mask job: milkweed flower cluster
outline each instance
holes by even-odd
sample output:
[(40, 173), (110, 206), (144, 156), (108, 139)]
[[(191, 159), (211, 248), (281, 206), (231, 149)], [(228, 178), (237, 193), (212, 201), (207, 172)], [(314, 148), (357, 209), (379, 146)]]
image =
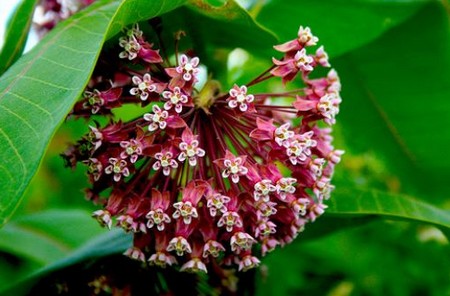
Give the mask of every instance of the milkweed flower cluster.
[[(334, 187), (330, 182), (336, 165), (344, 152), (332, 146), (331, 128), (339, 111), (340, 97), (340, 83), (336, 71), (325, 69), (330, 67), (327, 55), (322, 47), (315, 48), (319, 39), (307, 28), (300, 27), (297, 38), (274, 48), (283, 56), (273, 60), (273, 66), (245, 85), (235, 84), (223, 92), (218, 81), (209, 79), (198, 89), (201, 60), (193, 52), (176, 54), (172, 63), (148, 40), (136, 24), (120, 39), (115, 52), (115, 68), (99, 64), (83, 97), (74, 107), (71, 116), (79, 117), (106, 116), (111, 121), (103, 126), (97, 123), (91, 126), (89, 133), (67, 150), (64, 157), (72, 168), (80, 162), (87, 166), (91, 188), (86, 190), (88, 198), (103, 206), (92, 214), (101, 224), (109, 228), (116, 225), (134, 234), (134, 246), (124, 253), (130, 257), (156, 266), (179, 265), (182, 271), (207, 272), (214, 265), (233, 265), (244, 271), (259, 265), (261, 257), (275, 248), (290, 243), (304, 228), (308, 222), (312, 222), (326, 210), (325, 203)], [(285, 85), (294, 80), (303, 86), (294, 90), (270, 93), (255, 93), (252, 87), (269, 79), (280, 79)], [(137, 118), (125, 121), (113, 120), (113, 110), (125, 104), (136, 104), (143, 110)], [(318, 67), (323, 67), (324, 77), (310, 78)]]
[(66, 19), (80, 10), (92, 4), (96, 0), (41, 0), (36, 7), (33, 18), (33, 22), (35, 27), (40, 35), (44, 34), (48, 31), (52, 29), (61, 21)]

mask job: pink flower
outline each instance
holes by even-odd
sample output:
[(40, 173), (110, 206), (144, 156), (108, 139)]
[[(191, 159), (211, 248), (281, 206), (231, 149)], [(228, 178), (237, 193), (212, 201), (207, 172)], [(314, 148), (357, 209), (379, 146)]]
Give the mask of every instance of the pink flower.
[(150, 256), (148, 261), (150, 265), (154, 265), (156, 266), (163, 267), (163, 269), (167, 265), (171, 266), (178, 263), (175, 257), (169, 254), (167, 250), (166, 249), (169, 243), (168, 240), (168, 236), (163, 232), (157, 232), (154, 237), (155, 239), (155, 253), (154, 253)]
[(276, 187), (273, 185), (271, 180), (269, 179), (265, 179), (255, 183), (254, 188), (254, 193), (253, 193), (255, 201), (259, 201), (261, 198), (264, 202), (268, 202), (270, 199), (270, 194), (275, 191), (276, 191)]
[(247, 94), (247, 88), (245, 85), (240, 87), (235, 84), (234, 86), (229, 92), (230, 97), (227, 99), (229, 108), (235, 108), (239, 106), (239, 110), (243, 112), (249, 110), (254, 112), (254, 108), (252, 103), (254, 100), (254, 96), (250, 94)]
[(174, 251), (176, 251), (177, 256), (182, 256), (186, 253), (191, 253), (192, 251), (191, 247), (187, 239), (182, 236), (177, 236), (179, 237), (174, 237), (169, 243), (166, 250), (169, 252)]
[[(175, 107), (175, 111), (178, 113), (182, 112), (183, 105), (187, 105), (189, 101), (188, 97), (182, 93), (179, 87), (174, 87), (173, 91), (164, 91), (162, 94), (163, 98), (167, 99), (168, 101), (164, 104), (164, 108), (165, 110), (169, 110)], [(192, 104), (189, 105), (192, 106)]]
[[(284, 133), (286, 133), (287, 129), (290, 125), (290, 123), (286, 123), (281, 126), (278, 128), (273, 124), (273, 120), (272, 119), (268, 121), (264, 120), (257, 116), (256, 121), (257, 128), (252, 130), (249, 136), (253, 139), (259, 142), (260, 141), (270, 141), (274, 139), (276, 131), (281, 128), (284, 127)], [(282, 141), (285, 138), (290, 135), (292, 137), (292, 133), (281, 138)], [(279, 130), (276, 134), (280, 134)], [(279, 141), (276, 142), (280, 145)]]
[(198, 203), (204, 194), (207, 188), (206, 182), (200, 180), (196, 181), (194, 180), (187, 185), (183, 190), (182, 195), (183, 196), (181, 201), (173, 204), (173, 205), (176, 210), (173, 215), (173, 218), (176, 219), (182, 217), (184, 224), (190, 224), (193, 218), (198, 218), (199, 216), (196, 207)]
[(256, 267), (260, 264), (260, 260), (253, 256), (249, 255), (247, 255), (240, 260), (239, 265), (239, 271), (245, 271)]
[(147, 261), (145, 259), (145, 254), (139, 249), (135, 247), (132, 247), (128, 249), (124, 252), (124, 255), (129, 257), (135, 260), (138, 260), (143, 262)]
[(200, 61), (198, 57), (194, 57), (190, 59), (189, 57), (184, 54), (182, 54), (180, 58), (180, 62), (178, 66), (173, 68), (166, 68), (165, 70), (168, 75), (172, 78), (169, 87), (172, 88), (177, 87), (182, 88), (191, 89), (192, 85), (198, 81), (197, 76), (199, 72), (198, 66)]
[(118, 182), (120, 181), (122, 177), (128, 177), (130, 173), (127, 162), (125, 160), (121, 159), (120, 160), (116, 158), (111, 157), (109, 160), (110, 165), (105, 168), (105, 173), (108, 174), (113, 174), (114, 181)]
[(159, 54), (159, 50), (153, 50), (152, 48), (153, 44), (146, 42), (143, 37), (143, 33), (136, 24), (132, 29), (128, 30), (126, 37), (121, 37), (119, 40), (119, 46), (125, 49), (118, 56), (123, 59), (133, 60), (140, 57), (143, 61), (150, 63), (161, 63), (163, 60)]
[(160, 152), (156, 153), (154, 157), (156, 160), (153, 165), (152, 168), (157, 171), (162, 168), (163, 173), (165, 176), (169, 176), (172, 169), (176, 169), (178, 167), (178, 163), (176, 162), (174, 154), (171, 150), (165, 149)]
[(297, 51), (302, 49), (307, 46), (312, 46), (316, 45), (319, 40), (316, 36), (312, 35), (311, 31), (309, 27), (303, 28), (303, 26), (300, 26), (299, 30), (297, 35), (298, 35), (297, 39), (292, 40), (287, 42), (280, 45), (274, 46), (275, 49), (282, 52), (288, 52)]
[(201, 271), (207, 273), (207, 269), (205, 264), (198, 258), (195, 258), (187, 262), (181, 267), (180, 271), (188, 271), (196, 273), (197, 272)]
[(142, 101), (146, 101), (151, 93), (155, 93), (157, 98), (158, 96), (159, 98), (159, 94), (164, 90), (165, 86), (163, 83), (158, 83), (152, 80), (152, 79), (149, 73), (145, 73), (142, 79), (141, 78), (137, 76), (133, 76), (132, 78), (133, 84), (137, 86), (135, 87), (130, 89), (130, 94), (134, 95), (139, 96)]
[(285, 58), (284, 60), (280, 61), (274, 58), (273, 57), (273, 62), (276, 66), (271, 72), (274, 76), (278, 76), (283, 78), (283, 82), (285, 83), (294, 79), (298, 72), (302, 72), (304, 74), (311, 72), (314, 68), (314, 58), (306, 54), (306, 49), (304, 48), (296, 52), (293, 58)]
[(227, 150), (224, 158), (218, 159), (213, 162), (222, 169), (222, 177), (227, 179), (230, 175), (233, 183), (238, 183), (241, 176), (247, 175), (248, 169), (244, 165), (246, 160), (246, 156), (235, 157), (231, 152)]
[(323, 46), (320, 46), (316, 51), (316, 53), (314, 59), (315, 60), (317, 64), (319, 64), (324, 67), (330, 67), (330, 65), (328, 59), (328, 55), (325, 51)]
[(242, 250), (250, 250), (252, 246), (256, 241), (252, 236), (247, 233), (241, 232), (235, 232), (230, 241), (231, 249), (233, 251), (237, 253), (235, 254), (239, 254)]
[(56, 26), (59, 22), (70, 17), (71, 16), (94, 2), (94, 0), (41, 0), (36, 7), (33, 18), (33, 22), (40, 36), (41, 37)]
[(152, 108), (153, 112), (154, 113), (146, 113), (143, 118), (147, 121), (151, 122), (150, 123), (148, 127), (149, 131), (154, 131), (158, 129), (165, 129), (167, 125), (168, 112), (164, 110), (164, 112), (159, 106), (155, 105), (154, 104)]
[(91, 114), (110, 114), (110, 109), (121, 106), (119, 99), (122, 93), (122, 89), (118, 88), (112, 88), (105, 91), (100, 91), (95, 89), (91, 91), (86, 90), (83, 94), (84, 100), (76, 104), (74, 108), (76, 110), (83, 110), (90, 111)]
[(171, 222), (171, 220), (169, 216), (166, 212), (170, 204), (169, 201), (169, 192), (165, 192), (161, 194), (157, 189), (152, 189), (151, 204), (150, 211), (145, 215), (148, 220), (146, 225), (150, 230), (155, 224), (158, 231), (164, 231), (165, 225)]
[(100, 224), (104, 226), (106, 226), (110, 229), (111, 229), (113, 220), (112, 222), (111, 214), (106, 210), (98, 210), (94, 212), (92, 216), (97, 219)]
[(243, 223), (242, 219), (238, 213), (234, 211), (226, 211), (221, 217), (217, 223), (217, 227), (221, 227), (225, 226), (227, 232), (232, 232), (234, 228), (238, 229), (243, 227)]
[(204, 246), (203, 253), (203, 257), (205, 258), (209, 256), (216, 257), (218, 257), (220, 253), (220, 252), (224, 252), (226, 250), (219, 242), (211, 240), (208, 240)]
[(199, 142), (196, 138), (198, 136), (194, 136), (189, 128), (186, 128), (183, 132), (181, 137), (182, 141), (178, 147), (181, 152), (178, 156), (178, 161), (182, 162), (188, 159), (189, 165), (192, 166), (197, 166), (197, 158), (205, 156), (205, 151), (199, 147)]

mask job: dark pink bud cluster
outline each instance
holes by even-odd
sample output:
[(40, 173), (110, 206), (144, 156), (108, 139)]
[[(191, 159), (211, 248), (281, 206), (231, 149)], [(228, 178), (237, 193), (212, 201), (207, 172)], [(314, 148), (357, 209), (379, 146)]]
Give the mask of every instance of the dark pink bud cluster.
[[(334, 70), (329, 71), (327, 76), (312, 79), (308, 76), (317, 67), (330, 67), (321, 46), (312, 57), (306, 53), (306, 47), (316, 45), (318, 39), (312, 35), (309, 29), (301, 27), (297, 39), (275, 47), (285, 55), (281, 60), (274, 59), (274, 65), (262, 74), (245, 85), (232, 85), (229, 90), (222, 91), (218, 81), (212, 80), (201, 81), (200, 59), (192, 54), (176, 54), (175, 65), (163, 57), (146, 38), (136, 24), (120, 39), (115, 56), (100, 61), (93, 77), (81, 101), (75, 105), (72, 116), (108, 115), (111, 121), (104, 126), (90, 126), (90, 132), (64, 153), (68, 164), (74, 167), (79, 161), (87, 165), (89, 179), (92, 185), (87, 191), (88, 198), (104, 206), (93, 215), (101, 224), (110, 228), (114, 224), (134, 234), (134, 246), (125, 253), (129, 257), (159, 266), (180, 264), (182, 270), (208, 272), (210, 265), (237, 265), (240, 271), (259, 265), (259, 258), (275, 248), (291, 242), (308, 222), (313, 221), (326, 210), (325, 202), (334, 188), (330, 182), (334, 168), (343, 153), (332, 146), (331, 128), (324, 126), (323, 122), (331, 126), (339, 109), (339, 78)], [(304, 87), (290, 91), (259, 94), (252, 92), (252, 86), (268, 79), (281, 79), (286, 83), (294, 79), (299, 72)], [(114, 109), (126, 104), (136, 104), (142, 108), (141, 116), (129, 121), (115, 121), (112, 116)], [(105, 60), (114, 64), (105, 67)]]
[(62, 20), (66, 19), (80, 10), (93, 3), (96, 0), (41, 0), (39, 4), (36, 7), (33, 19), (34, 24), (38, 31), (41, 35), (52, 29), (57, 24)]

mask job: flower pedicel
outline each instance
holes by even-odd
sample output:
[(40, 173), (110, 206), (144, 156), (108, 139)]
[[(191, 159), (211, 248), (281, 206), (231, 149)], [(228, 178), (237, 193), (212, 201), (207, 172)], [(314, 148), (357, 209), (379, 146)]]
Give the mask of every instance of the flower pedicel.
[[(318, 40), (308, 28), (300, 27), (297, 38), (274, 47), (284, 55), (279, 59), (273, 59), (273, 66), (256, 78), (244, 85), (233, 85), (229, 91), (223, 92), (218, 81), (208, 80), (201, 89), (197, 89), (201, 60), (191, 53), (177, 54), (175, 65), (163, 57), (153, 44), (149, 42), (136, 24), (119, 41), (117, 53), (108, 66), (99, 63), (82, 100), (76, 104), (71, 114), (76, 117), (111, 116), (113, 110), (125, 104), (136, 104), (142, 106), (142, 115), (130, 121), (114, 121), (112, 116), (108, 124), (91, 126), (88, 134), (68, 149), (64, 156), (71, 167), (81, 162), (87, 165), (89, 179), (92, 187), (87, 190), (87, 197), (103, 207), (92, 214), (101, 224), (110, 228), (115, 224), (134, 234), (134, 246), (125, 252), (126, 256), (158, 266), (179, 265), (183, 271), (207, 271), (214, 265), (236, 265), (240, 271), (256, 267), (260, 262), (259, 258), (275, 248), (291, 242), (303, 229), (306, 223), (313, 221), (327, 209), (325, 203), (334, 187), (330, 182), (334, 168), (343, 153), (332, 146), (331, 127), (335, 122), (341, 100), (339, 95), (340, 85), (337, 74), (332, 68), (325, 77), (309, 78), (317, 67), (330, 67), (327, 55), (322, 46), (315, 49)], [(289, 91), (259, 94), (252, 91), (252, 86), (268, 79), (281, 79), (285, 85), (296, 79), (304, 85), (300, 89)], [(275, 104), (278, 98), (284, 98), (285, 104)]]

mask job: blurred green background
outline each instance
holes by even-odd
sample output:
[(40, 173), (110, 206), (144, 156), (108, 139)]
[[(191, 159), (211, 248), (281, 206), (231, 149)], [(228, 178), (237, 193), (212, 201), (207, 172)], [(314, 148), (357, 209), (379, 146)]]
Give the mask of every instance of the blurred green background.
[[(347, 150), (338, 168), (333, 181), (337, 189), (332, 197), (342, 205), (362, 192), (387, 196), (407, 196), (442, 209), (450, 208), (449, 182), (450, 176), (450, 159), (448, 155), (450, 144), (450, 4), (446, 1), (365, 1), (361, 0), (341, 1), (336, 0), (318, 1), (249, 1), (249, 10), (256, 20), (279, 36), (280, 40), (292, 39), (299, 25), (310, 26), (330, 55), (332, 65), (341, 77), (343, 102), (334, 132), (336, 148)], [(414, 211), (399, 212), (398, 219), (386, 219), (382, 212), (390, 205), (380, 205), (380, 212), (361, 209), (360, 213), (347, 213), (344, 207), (332, 207), (331, 213), (319, 219), (291, 244), (268, 255), (257, 275), (257, 295), (450, 295), (450, 250), (445, 229), (428, 224), (404, 220), (414, 220)], [(59, 156), (70, 143), (86, 132), (86, 124), (80, 120), (64, 123), (53, 139), (38, 172), (27, 191), (22, 203), (10, 222), (0, 230), (0, 287), (5, 287), (15, 280), (64, 259), (93, 238), (105, 232), (90, 217), (90, 213), (97, 208), (84, 199), (82, 190), (87, 184), (83, 168), (72, 171), (63, 167), (63, 161)], [(248, 57), (243, 67), (229, 69), (228, 82), (245, 81), (270, 63), (270, 52), (262, 50), (260, 54)]]

